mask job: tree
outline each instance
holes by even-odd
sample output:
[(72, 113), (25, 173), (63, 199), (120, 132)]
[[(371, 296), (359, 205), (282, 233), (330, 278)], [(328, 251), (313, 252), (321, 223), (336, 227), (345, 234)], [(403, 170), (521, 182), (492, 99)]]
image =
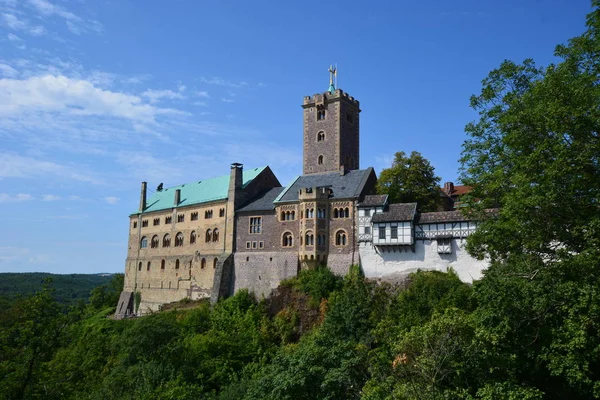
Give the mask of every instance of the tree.
[(398, 203), (417, 202), (421, 211), (436, 211), (441, 200), (439, 186), (440, 178), (435, 175), (434, 168), (419, 152), (414, 151), (408, 156), (402, 151), (396, 153), (391, 167), (382, 171), (377, 184), (377, 192), (380, 194), (389, 194), (389, 203)]

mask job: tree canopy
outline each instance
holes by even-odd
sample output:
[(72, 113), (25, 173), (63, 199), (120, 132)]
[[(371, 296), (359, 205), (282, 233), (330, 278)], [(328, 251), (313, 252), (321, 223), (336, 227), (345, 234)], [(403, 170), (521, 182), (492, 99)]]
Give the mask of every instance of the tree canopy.
[(389, 203), (400, 203), (417, 202), (421, 211), (437, 211), (441, 194), (439, 188), (440, 178), (435, 175), (434, 168), (427, 159), (422, 156), (419, 152), (413, 151), (409, 156), (405, 153), (401, 151), (396, 153), (391, 167), (383, 170), (378, 178), (377, 189), (378, 194), (389, 194)]

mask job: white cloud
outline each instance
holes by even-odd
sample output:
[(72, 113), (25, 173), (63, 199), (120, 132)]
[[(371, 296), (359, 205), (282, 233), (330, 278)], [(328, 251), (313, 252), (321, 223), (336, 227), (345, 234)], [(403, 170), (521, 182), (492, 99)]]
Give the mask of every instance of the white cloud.
[(143, 96), (149, 99), (151, 103), (155, 103), (163, 99), (183, 99), (186, 97), (181, 94), (170, 90), (156, 90), (148, 89), (142, 93), (142, 97)]
[(197, 91), (196, 94), (199, 97), (208, 98), (210, 97), (207, 91)]
[(209, 79), (204, 77), (199, 78), (203, 83), (220, 86), (230, 87), (235, 88), (239, 88), (247, 85), (247, 82), (242, 81), (238, 82), (229, 81), (224, 79), (220, 77), (214, 77)]
[(229, 98), (221, 98), (222, 101), (227, 103), (231, 103), (235, 101), (234, 100)]
[(70, 195), (69, 197), (68, 195), (68, 200), (75, 201), (81, 201), (84, 199), (79, 196), (74, 195)]
[(9, 39), (7, 40), (19, 42), (23, 40), (18, 36), (12, 33), (8, 33), (7, 38)]
[(34, 36), (40, 36), (46, 33), (45, 27), (41, 26), (32, 26), (25, 20), (20, 19), (13, 14), (7, 13), (2, 14), (3, 23), (11, 29), (26, 32)]
[(61, 197), (57, 195), (47, 194), (45, 195), (43, 195), (42, 198), (43, 201), (57, 201), (61, 199)]
[(80, 167), (74, 167), (62, 165), (48, 161), (39, 160), (14, 154), (0, 154), (0, 178), (30, 178), (52, 176), (64, 179), (68, 179), (97, 184), (104, 183), (101, 179), (95, 177), (91, 174), (82, 172)]
[(9, 65), (1, 63), (0, 64), (0, 74), (3, 76), (11, 78), (15, 77), (18, 75), (18, 71)]
[(160, 108), (144, 103), (140, 97), (123, 93), (100, 89), (94, 86), (91, 82), (80, 79), (73, 79), (63, 76), (46, 75), (32, 77), (23, 80), (7, 79), (0, 79), (0, 115), (12, 115), (30, 112), (61, 112), (72, 115), (89, 115), (108, 116), (127, 119), (149, 123), (154, 123), (156, 115), (163, 114), (182, 114), (179, 110)]
[(33, 199), (33, 198), (30, 194), (26, 194), (20, 193), (15, 195), (11, 195), (4, 193), (0, 193), (0, 203), (19, 202), (29, 201)]
[(64, 19), (68, 29), (73, 33), (78, 35), (85, 32), (90, 31), (100, 32), (102, 30), (102, 26), (99, 22), (92, 20), (86, 20), (67, 10), (63, 7), (52, 3), (46, 0), (29, 0), (29, 4), (37, 11), (41, 14), (45, 16), (51, 17), (55, 16)]
[(208, 103), (204, 101), (195, 101), (197, 102), (193, 102), (192, 105), (201, 106), (205, 107), (208, 106)]
[(104, 199), (107, 204), (113, 205), (117, 204), (120, 200), (118, 197), (112, 196), (107, 196), (109, 197), (105, 197)]
[(186, 86), (180, 83), (179, 83), (178, 87), (178, 91), (182, 92), (186, 90), (187, 88)]

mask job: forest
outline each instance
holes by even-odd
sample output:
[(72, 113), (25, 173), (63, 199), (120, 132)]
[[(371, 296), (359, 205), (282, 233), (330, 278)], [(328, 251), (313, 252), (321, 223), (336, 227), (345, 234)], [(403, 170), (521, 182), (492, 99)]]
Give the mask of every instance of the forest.
[[(365, 279), (357, 265), (344, 277), (335, 276), (325, 267), (301, 271), (298, 276), (282, 283), (273, 296), (262, 300), (243, 290), (213, 306), (203, 302), (192, 308), (178, 307), (138, 319), (111, 320), (123, 276), (93, 290), (87, 303), (66, 304), (57, 302), (50, 280), (33, 295), (7, 300), (0, 311), (0, 397), (8, 399), (490, 399), (600, 399), (600, 30), (600, 2), (595, 0), (584, 33), (555, 48), (556, 63), (542, 68), (529, 59), (521, 63), (505, 61), (482, 81), (482, 91), (470, 99), (480, 118), (466, 126), (467, 139), (463, 147), (461, 181), (475, 188), (464, 212), (473, 213), (482, 223), (466, 243), (470, 254), (491, 260), (483, 278), (471, 284), (462, 283), (453, 272), (418, 271), (400, 287)], [(484, 211), (496, 207), (496, 214)]]

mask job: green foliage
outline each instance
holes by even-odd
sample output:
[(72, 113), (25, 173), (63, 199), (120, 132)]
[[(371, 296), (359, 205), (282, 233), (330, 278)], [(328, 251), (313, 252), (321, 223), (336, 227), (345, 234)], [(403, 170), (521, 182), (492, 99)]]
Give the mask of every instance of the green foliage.
[(311, 296), (313, 306), (319, 306), (321, 299), (327, 298), (333, 291), (341, 287), (342, 279), (334, 274), (330, 269), (322, 265), (320, 265), (315, 268), (301, 270), (296, 278), (288, 282), (297, 289)]
[(434, 166), (418, 152), (414, 151), (408, 156), (402, 151), (396, 153), (391, 167), (383, 170), (380, 174), (377, 186), (377, 192), (380, 194), (389, 194), (389, 203), (403, 203), (416, 202), (422, 212), (432, 211), (436, 211), (441, 200), (439, 186), (440, 178), (435, 175)]
[(98, 286), (91, 291), (89, 301), (91, 307), (97, 310), (108, 307), (116, 307), (120, 294), (123, 289), (124, 281), (124, 274), (114, 274), (109, 282), (106, 284)]

